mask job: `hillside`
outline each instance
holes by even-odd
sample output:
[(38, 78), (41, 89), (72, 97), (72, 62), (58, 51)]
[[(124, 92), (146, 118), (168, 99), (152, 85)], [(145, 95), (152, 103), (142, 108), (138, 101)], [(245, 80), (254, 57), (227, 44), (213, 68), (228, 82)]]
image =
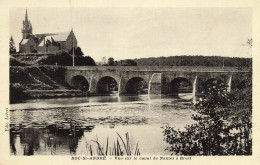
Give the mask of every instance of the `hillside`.
[(76, 96), (82, 96), (84, 93), (80, 91), (72, 89), (69, 85), (65, 83), (64, 78), (64, 74), (65, 70), (62, 68), (58, 68), (43, 66), (38, 67), (36, 66), (27, 66), (23, 67), (19, 66), (10, 66), (10, 102), (16, 102), (20, 99), (39, 98), (61, 97)]

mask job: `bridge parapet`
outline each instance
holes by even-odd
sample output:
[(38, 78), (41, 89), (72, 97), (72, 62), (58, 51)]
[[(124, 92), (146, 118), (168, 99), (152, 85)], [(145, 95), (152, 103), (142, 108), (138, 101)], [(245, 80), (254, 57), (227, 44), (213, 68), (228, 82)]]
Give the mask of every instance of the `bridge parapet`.
[(197, 67), (187, 66), (73, 66), (66, 66), (67, 70), (69, 71), (78, 70), (80, 71), (84, 70), (89, 71), (141, 71), (164, 72), (170, 71), (185, 72), (236, 72), (234, 73), (241, 72), (252, 72), (252, 68), (238, 67), (207, 67), (201, 66)]

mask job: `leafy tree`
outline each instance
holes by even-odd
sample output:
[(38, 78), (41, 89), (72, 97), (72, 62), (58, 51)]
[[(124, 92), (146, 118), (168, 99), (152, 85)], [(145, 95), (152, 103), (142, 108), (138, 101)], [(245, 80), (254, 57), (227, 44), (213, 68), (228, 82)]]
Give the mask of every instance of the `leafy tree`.
[(103, 58), (102, 56), (101, 65), (106, 65), (107, 64), (107, 60), (105, 56)]
[(33, 51), (32, 49), (32, 53), (38, 53), (38, 51), (34, 49)]
[(76, 57), (75, 60), (75, 65), (78, 66), (96, 66), (96, 64), (94, 60), (89, 56), (83, 56), (81, 57)]
[(123, 66), (137, 66), (137, 64), (134, 60), (128, 59), (127, 60), (123, 60), (119, 62), (118, 61), (118, 65)]
[(25, 94), (24, 90), (19, 83), (11, 83), (9, 86), (10, 93), (8, 94), (10, 94), (9, 99), (10, 103), (14, 103), (20, 100), (21, 99), (29, 99), (30, 97), (26, 92)]
[[(205, 66), (222, 67), (224, 61), (224, 66), (227, 67), (251, 67), (252, 65), (252, 59), (250, 58), (227, 57), (213, 56), (189, 56), (184, 55), (180, 56), (165, 57), (161, 57), (153, 58), (155, 57), (147, 58), (136, 59), (132, 61), (136, 62), (138, 66)], [(127, 62), (125, 61), (127, 60), (120, 60), (122, 61), (118, 61), (119, 65), (124, 65), (123, 63)], [(251, 41), (252, 40), (249, 40), (249, 45)]]
[[(77, 56), (83, 56), (84, 54), (81, 49), (80, 47), (76, 47), (78, 48), (74, 48), (74, 54)], [(73, 52), (73, 47), (69, 52), (69, 54), (71, 54), (72, 56)]]
[(57, 51), (55, 55), (50, 55), (43, 59), (38, 62), (39, 64), (46, 65), (57, 65), (55, 64), (66, 66), (71, 66), (72, 64), (72, 56), (65, 50), (60, 50), (58, 51)]
[(215, 81), (207, 87), (206, 93), (200, 101), (195, 107), (196, 114), (192, 116), (192, 119), (196, 121), (196, 123), (185, 127), (185, 131), (177, 130), (169, 126), (165, 126), (164, 133), (165, 141), (171, 145), (166, 149), (172, 152), (172, 154), (183, 155), (252, 155), (252, 145), (251, 130), (252, 126), (251, 119), (252, 102), (251, 98), (252, 92), (250, 85), (250, 80), (249, 80), (246, 94), (242, 93), (227, 94), (226, 87), (221, 81)]
[[(68, 66), (72, 66), (73, 61), (73, 57), (65, 50), (61, 50), (57, 51), (56, 55), (51, 55), (46, 58), (39, 61), (38, 63), (44, 65), (56, 65)], [(75, 56), (75, 66), (95, 66), (96, 64), (94, 60), (89, 56)]]
[(11, 35), (9, 42), (9, 53), (11, 54), (15, 54), (16, 53), (16, 49), (14, 41), (12, 36)]
[(115, 64), (114, 58), (110, 57), (109, 59), (108, 57), (108, 66), (114, 66)]

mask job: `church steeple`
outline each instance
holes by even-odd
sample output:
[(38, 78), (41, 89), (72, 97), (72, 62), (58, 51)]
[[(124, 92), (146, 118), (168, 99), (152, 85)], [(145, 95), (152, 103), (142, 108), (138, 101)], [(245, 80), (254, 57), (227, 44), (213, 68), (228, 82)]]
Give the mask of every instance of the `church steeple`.
[(25, 21), (29, 22), (28, 21), (28, 19), (27, 8), (26, 9)]
[(28, 19), (27, 9), (26, 7), (25, 20), (23, 22), (23, 26), (22, 31), (23, 35), (23, 39), (27, 38), (28, 35), (32, 34), (32, 26), (29, 20)]

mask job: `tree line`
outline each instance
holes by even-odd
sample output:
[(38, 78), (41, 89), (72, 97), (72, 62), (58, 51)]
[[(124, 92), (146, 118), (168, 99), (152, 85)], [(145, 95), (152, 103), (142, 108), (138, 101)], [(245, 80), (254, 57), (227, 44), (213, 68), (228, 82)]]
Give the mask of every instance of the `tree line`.
[(138, 66), (203, 66), (222, 67), (252, 67), (252, 59), (250, 58), (227, 57), (213, 56), (189, 56), (184, 55), (180, 56), (163, 57), (151, 58), (145, 58), (137, 59), (133, 60), (137, 63)]
[(213, 56), (188, 56), (185, 55), (181, 56), (161, 57), (142, 58), (138, 59), (129, 59), (116, 61), (113, 57), (108, 58), (107, 62), (102, 64), (102, 65), (107, 66), (200, 66), (221, 67), (252, 67), (252, 59), (250, 58), (229, 57)]

